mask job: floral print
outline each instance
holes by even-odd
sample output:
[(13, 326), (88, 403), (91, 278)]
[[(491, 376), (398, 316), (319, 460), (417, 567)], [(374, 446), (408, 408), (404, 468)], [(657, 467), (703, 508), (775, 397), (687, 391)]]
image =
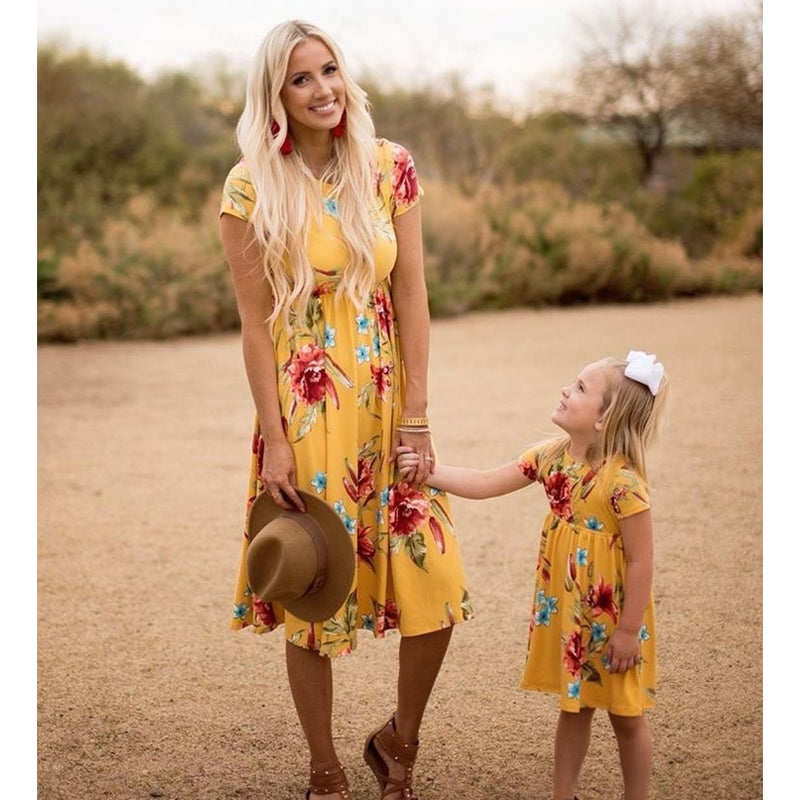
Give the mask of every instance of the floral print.
[(649, 508), (648, 490), (640, 477), (619, 458), (595, 470), (575, 461), (566, 453), (549, 464), (541, 474), (542, 448), (537, 445), (518, 457), (519, 470), (529, 479), (543, 484), (550, 508), (543, 525), (536, 568), (536, 585), (529, 626), (528, 653), (521, 681), (522, 688), (558, 693), (562, 710), (577, 711), (583, 707), (603, 708), (617, 714), (635, 716), (654, 704), (656, 678), (654, 613), (652, 596), (639, 634), (642, 661), (638, 667), (621, 674), (609, 673), (605, 647), (617, 624), (624, 600), (623, 590), (626, 565), (619, 520)]
[[(471, 619), (474, 611), (465, 584), (459, 547), (446, 495), (431, 488), (417, 489), (397, 481), (389, 458), (396, 419), (402, 409), (404, 388), (397, 328), (391, 296), (391, 271), (397, 254), (393, 219), (414, 206), (422, 195), (411, 155), (400, 145), (381, 139), (376, 141), (376, 194), (373, 221), (378, 236), (375, 247), (376, 283), (366, 308), (357, 310), (348, 299), (334, 299), (347, 254), (340, 237), (336, 197), (325, 196), (320, 224), (313, 226), (308, 247), (318, 282), (305, 312), (289, 312), (290, 330), (277, 332), (274, 344), (284, 429), (295, 451), (298, 486), (325, 499), (339, 515), (352, 538), (356, 571), (350, 596), (331, 619), (312, 624), (296, 619), (277, 603), (266, 604), (254, 597), (246, 582), (247, 536), (243, 537), (230, 627), (264, 633), (283, 625), (289, 642), (331, 656), (343, 655), (355, 648), (357, 629), (366, 629), (379, 638), (395, 628), (405, 635), (422, 634)], [(242, 161), (230, 171), (223, 193), (221, 211), (248, 220), (256, 199), (246, 166)], [(265, 446), (256, 421), (251, 450), (247, 508), (263, 489), (260, 478)]]

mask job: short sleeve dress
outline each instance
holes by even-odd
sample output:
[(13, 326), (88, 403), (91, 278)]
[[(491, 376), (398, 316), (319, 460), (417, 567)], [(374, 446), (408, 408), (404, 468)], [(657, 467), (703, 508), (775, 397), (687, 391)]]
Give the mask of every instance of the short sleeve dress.
[(623, 603), (626, 563), (619, 521), (651, 507), (645, 481), (619, 457), (596, 469), (572, 459), (568, 452), (556, 459), (542, 459), (544, 448), (540, 445), (527, 450), (516, 460), (525, 477), (543, 484), (550, 507), (541, 532), (528, 641), (528, 652), (520, 685), (524, 689), (545, 691), (559, 695), (561, 710), (576, 712), (585, 707), (604, 709), (621, 716), (640, 716), (644, 709), (654, 706), (656, 681), (656, 655), (653, 598), (651, 594), (639, 635), (641, 664), (621, 674), (607, 671), (606, 643), (616, 627)]
[[(432, 632), (472, 618), (473, 612), (447, 496), (441, 492), (397, 482), (394, 467), (389, 462), (394, 429), (403, 404), (404, 378), (391, 292), (391, 273), (398, 252), (392, 220), (419, 203), (421, 192), (411, 154), (401, 146), (381, 138), (376, 140), (377, 158), (376, 192), (373, 216), (377, 237), (375, 248), (376, 280), (368, 305), (360, 310), (348, 299), (335, 298), (334, 292), (348, 256), (340, 235), (336, 199), (323, 183), (323, 212), (320, 224), (313, 222), (307, 246), (316, 277), (316, 287), (307, 312), (290, 314), (291, 331), (277, 330), (274, 342), (283, 425), (295, 454), (298, 488), (314, 493), (335, 509), (351, 534), (356, 569), (351, 591), (344, 605), (328, 620), (313, 624), (295, 618), (278, 603), (265, 604), (255, 597), (247, 583), (246, 554), (249, 543), (245, 532), (235, 589), (231, 628), (266, 633), (284, 624), (286, 638), (293, 644), (335, 657), (355, 649), (358, 628), (367, 629), (380, 638), (391, 628), (410, 636)], [(230, 172), (224, 186), (220, 212), (248, 221), (256, 199), (246, 166), (241, 160)], [(246, 511), (263, 488), (260, 477), (264, 446), (256, 417), (252, 446)]]

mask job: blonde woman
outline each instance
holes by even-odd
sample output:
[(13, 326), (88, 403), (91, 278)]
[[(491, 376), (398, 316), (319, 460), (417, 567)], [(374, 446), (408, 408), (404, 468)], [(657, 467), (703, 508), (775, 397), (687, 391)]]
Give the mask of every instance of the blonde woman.
[[(284, 625), (288, 675), (294, 703), (310, 751), (311, 773), (306, 798), (351, 799), (347, 778), (333, 745), (331, 659), (355, 649), (357, 629), (366, 629), (379, 639), (392, 629), (400, 632), (398, 686), (376, 687), (376, 711), (385, 721), (367, 736), (363, 754), (387, 800), (412, 800), (411, 780), (423, 715), (456, 624), (473, 617), (446, 495), (422, 487), (433, 464), (434, 453), (426, 414), (430, 324), (423, 264), (420, 199), (422, 195), (411, 154), (400, 145), (376, 137), (365, 93), (349, 75), (338, 45), (317, 26), (290, 20), (270, 30), (256, 55), (248, 81), (246, 104), (236, 130), (242, 157), (225, 182), (220, 218), (221, 236), (232, 277), (240, 316), (244, 362), (256, 412), (247, 507), (264, 491), (285, 509), (305, 509), (298, 489), (318, 496), (336, 510), (352, 536), (355, 576), (347, 600), (329, 619), (309, 622), (296, 618), (278, 603), (259, 600), (247, 585), (245, 533), (237, 582), (232, 627), (263, 633)], [(409, 447), (421, 458), (409, 481), (398, 483), (392, 455), (397, 445)]]

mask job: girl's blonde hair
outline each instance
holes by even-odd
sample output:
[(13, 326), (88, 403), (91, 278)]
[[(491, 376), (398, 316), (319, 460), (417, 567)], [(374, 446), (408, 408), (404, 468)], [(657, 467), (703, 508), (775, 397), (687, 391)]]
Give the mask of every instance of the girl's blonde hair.
[[(308, 258), (307, 243), (312, 221), (321, 222), (323, 199), (320, 182), (332, 183), (332, 194), (336, 199), (342, 238), (350, 256), (337, 290), (337, 297), (346, 294), (360, 307), (367, 301), (374, 279), (374, 246), (376, 235), (371, 216), (376, 200), (375, 172), (376, 166), (375, 131), (366, 94), (349, 75), (339, 46), (315, 25), (292, 19), (275, 27), (267, 34), (256, 55), (248, 77), (245, 106), (236, 128), (236, 139), (249, 172), (256, 199), (250, 220), (258, 242), (263, 249), (263, 269), (272, 293), (273, 307), (268, 322), (272, 331), (279, 319), (288, 326), (290, 308), (305, 310), (315, 286), (314, 272)], [(321, 179), (313, 176), (295, 147), (287, 156), (279, 151), (289, 132), (287, 115), (280, 96), (286, 77), (289, 58), (295, 46), (311, 37), (317, 39), (329, 49), (338, 67), (345, 87), (346, 133), (340, 137), (331, 137), (333, 157)]]
[[(645, 452), (656, 438), (664, 421), (669, 378), (664, 374), (655, 397), (646, 385), (625, 376), (624, 372), (628, 362), (623, 359), (608, 357), (597, 362), (605, 367), (606, 383), (600, 417), (601, 426), (597, 439), (588, 449), (587, 460), (593, 464), (608, 462), (615, 456), (621, 456), (646, 482), (647, 478)], [(553, 437), (547, 449), (546, 461), (550, 463), (564, 454), (569, 444), (569, 435)]]

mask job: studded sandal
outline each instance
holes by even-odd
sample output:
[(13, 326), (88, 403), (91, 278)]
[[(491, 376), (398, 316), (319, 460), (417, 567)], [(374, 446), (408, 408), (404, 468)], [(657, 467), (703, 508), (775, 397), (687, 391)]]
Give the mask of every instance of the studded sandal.
[(353, 800), (349, 790), (349, 784), (341, 764), (335, 763), (324, 769), (316, 768), (311, 764), (309, 786), (304, 797), (308, 800), (312, 794), (327, 795), (339, 793), (342, 800)]
[[(394, 715), (390, 720), (371, 733), (366, 739), (363, 758), (374, 774), (382, 791), (382, 799), (399, 792), (400, 800), (418, 800), (411, 786), (413, 768), (417, 755), (419, 743), (404, 744), (397, 737)], [(390, 777), (389, 770), (382, 752), (405, 768), (405, 775), (400, 779)]]

